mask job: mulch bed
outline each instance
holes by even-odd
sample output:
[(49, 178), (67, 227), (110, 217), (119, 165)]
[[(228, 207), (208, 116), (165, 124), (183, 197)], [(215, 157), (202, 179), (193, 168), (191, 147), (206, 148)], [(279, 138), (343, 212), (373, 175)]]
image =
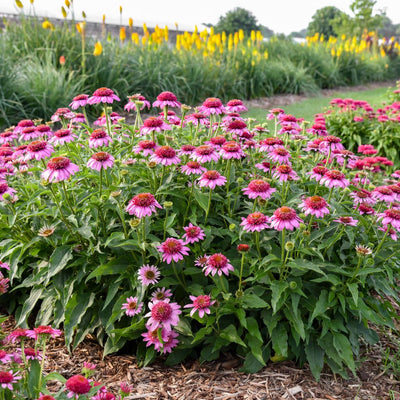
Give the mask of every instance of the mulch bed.
[[(239, 372), (241, 360), (228, 355), (218, 361), (200, 364), (196, 360), (173, 367), (164, 366), (161, 359), (147, 368), (138, 368), (134, 356), (127, 354), (108, 355), (103, 359), (101, 346), (89, 336), (71, 355), (67, 350), (63, 338), (51, 339), (47, 351), (46, 372), (56, 371), (67, 378), (80, 372), (84, 361), (93, 363), (97, 365), (94, 379), (105, 385), (108, 390), (117, 394), (120, 382), (127, 382), (133, 386), (133, 391), (126, 399), (173, 400), (227, 400), (231, 399), (244, 400), (289, 400), (293, 399), (322, 400), (400, 400), (400, 383), (390, 370), (384, 370), (384, 349), (392, 349), (392, 353), (398, 350), (395, 338), (385, 334), (378, 345), (366, 348), (357, 375), (346, 380), (327, 371), (321, 374), (320, 382), (316, 382), (307, 366), (301, 369), (291, 362), (272, 363), (257, 373), (251, 374)], [(11, 318), (3, 325), (3, 331), (10, 333), (15, 327), (15, 321)], [(58, 388), (55, 381), (50, 390)]]

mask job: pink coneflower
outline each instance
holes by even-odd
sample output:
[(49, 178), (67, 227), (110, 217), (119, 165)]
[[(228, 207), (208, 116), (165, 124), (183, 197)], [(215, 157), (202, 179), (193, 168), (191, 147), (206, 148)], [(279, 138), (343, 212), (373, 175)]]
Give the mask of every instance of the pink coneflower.
[(291, 166), (284, 164), (280, 165), (278, 165), (275, 169), (273, 176), (275, 179), (279, 179), (280, 181), (284, 181), (299, 180), (299, 178), (296, 172), (294, 171), (293, 170)]
[(39, 138), (39, 134), (36, 130), (35, 127), (27, 127), (22, 130), (22, 132), (20, 132), (19, 141), (30, 141), (30, 140)]
[(8, 353), (4, 350), (0, 349), (0, 362), (4, 364), (10, 363), (12, 361), (13, 357), (13, 355)]
[(28, 330), (27, 333), (28, 337), (32, 338), (36, 340), (41, 336), (50, 337), (54, 338), (61, 335), (61, 330), (50, 327), (52, 326), (44, 325), (40, 325), (32, 330)]
[(60, 121), (65, 119), (66, 120), (72, 119), (75, 115), (74, 111), (73, 113), (69, 108), (58, 108), (55, 113), (51, 116), (51, 121), (55, 122)]
[(83, 107), (87, 105), (89, 97), (89, 95), (85, 94), (82, 94), (75, 96), (69, 106), (72, 110), (75, 110), (79, 108), (79, 107)]
[(19, 340), (24, 339), (29, 337), (28, 335), (28, 331), (30, 330), (23, 328), (15, 328), (10, 334), (4, 338), (4, 343), (16, 343), (18, 339)]
[(391, 177), (398, 179), (400, 179), (400, 170), (398, 170), (394, 171), (391, 175)]
[(160, 288), (158, 288), (150, 295), (152, 296), (151, 299), (152, 302), (158, 301), (165, 300), (171, 297), (172, 297), (172, 291), (169, 289), (167, 289), (164, 287)]
[[(392, 229), (394, 228), (390, 228), (387, 226), (383, 228), (381, 227), (380, 227), (377, 229), (386, 233), (388, 231), (388, 235), (390, 236), (392, 240), (396, 241), (398, 240), (398, 236), (396, 230)], [(389, 231), (387, 230), (389, 229)]]
[(126, 299), (126, 303), (123, 303), (122, 306), (121, 310), (125, 310), (125, 314), (132, 317), (133, 316), (142, 312), (143, 303), (138, 303), (138, 299), (139, 298), (130, 296)]
[(183, 228), (185, 232), (186, 233), (182, 236), (185, 240), (184, 244), (194, 243), (204, 239), (205, 237), (204, 230), (197, 226), (195, 226), (191, 223), (189, 223), (189, 225)]
[(0, 268), (4, 268), (5, 269), (10, 270), (10, 267), (8, 263), (2, 262), (0, 260)]
[(237, 137), (241, 137), (246, 132), (248, 132), (248, 128), (246, 123), (245, 122), (238, 119), (235, 119), (228, 124), (226, 128), (226, 132), (230, 133), (237, 136)]
[(351, 192), (350, 195), (353, 199), (354, 204), (364, 203), (370, 205), (375, 204), (376, 201), (372, 198), (371, 194), (372, 193), (367, 190), (363, 188), (360, 188), (355, 191)]
[[(14, 171), (14, 165), (8, 164), (3, 165), (5, 166), (0, 166), (0, 181), (6, 178), (6, 176), (10, 176), (15, 174)], [(14, 161), (13, 164), (18, 165), (19, 165), (25, 161), (19, 160), (17, 161), (19, 162)]]
[[(176, 114), (174, 111), (170, 110), (168, 110), (167, 115), (167, 122), (173, 125), (180, 126), (181, 120)], [(160, 112), (159, 114), (164, 120), (164, 112)]]
[(110, 154), (106, 152), (100, 152), (93, 154), (87, 163), (88, 167), (94, 170), (100, 171), (102, 169), (100, 168), (106, 169), (113, 166), (114, 164), (114, 157)]
[(180, 163), (181, 162), (180, 158), (176, 155), (176, 152), (172, 147), (168, 146), (161, 146), (157, 148), (156, 148), (154, 152), (155, 153), (150, 156), (149, 160), (165, 166), (167, 166)]
[(242, 189), (243, 193), (247, 195), (250, 199), (255, 199), (259, 197), (265, 200), (270, 198), (272, 194), (272, 193), (276, 191), (276, 189), (271, 187), (268, 182), (265, 181), (260, 179), (258, 179), (250, 182), (248, 186), (246, 188)]
[(190, 175), (194, 174), (195, 175), (199, 175), (206, 171), (206, 168), (202, 167), (200, 163), (196, 161), (189, 161), (188, 163), (180, 167), (181, 172), (182, 172), (186, 175)]
[(138, 274), (138, 278), (139, 280), (143, 286), (149, 286), (150, 284), (154, 284), (158, 282), (160, 276), (160, 272), (158, 268), (156, 266), (152, 265), (144, 265), (139, 269)]
[(341, 142), (341, 139), (337, 137), (332, 135), (327, 135), (329, 136), (324, 137), (324, 139), (321, 143), (321, 144), (320, 148), (333, 151), (334, 150), (342, 150), (345, 148), (344, 147)]
[(319, 182), (328, 170), (329, 169), (323, 166), (317, 166), (313, 168), (312, 171), (307, 173), (307, 174), (311, 176), (309, 177)]
[(290, 125), (294, 128), (296, 129), (300, 129), (300, 127), (298, 124), (298, 119), (294, 116), (290, 114), (278, 114), (278, 120), (281, 125)]
[(289, 135), (293, 136), (294, 135), (298, 135), (300, 131), (300, 128), (296, 128), (291, 124), (284, 123), (286, 124), (282, 124), (281, 129), (280, 128), (277, 132), (278, 135)]
[(244, 227), (242, 228), (247, 232), (252, 232), (256, 231), (259, 232), (262, 230), (269, 228), (268, 221), (268, 217), (263, 214), (264, 213), (259, 212), (255, 212), (250, 214), (245, 218), (242, 217), (242, 221), (240, 225)]
[(292, 230), (299, 227), (299, 224), (303, 222), (297, 215), (294, 209), (286, 206), (278, 208), (270, 218), (270, 223), (271, 227), (279, 231), (281, 231), (284, 229)]
[(196, 148), (196, 146), (188, 144), (186, 145), (182, 145), (179, 151), (178, 150), (178, 155), (181, 156), (190, 156)]
[(11, 131), (8, 131), (0, 133), (0, 144), (8, 143), (13, 142), (13, 141), (18, 139), (18, 137), (17, 133), (14, 132), (10, 130)]
[(200, 187), (207, 187), (211, 189), (215, 189), (216, 186), (224, 186), (227, 180), (226, 177), (222, 176), (218, 171), (214, 170), (210, 170), (205, 172), (204, 172), (198, 180), (198, 183)]
[(47, 142), (45, 141), (37, 140), (39, 141), (34, 141), (30, 143), (27, 147), (27, 151), (25, 156), (27, 160), (31, 160), (34, 159), (38, 160), (46, 158), (51, 156), (51, 155), (54, 151), (53, 147)]
[(196, 112), (191, 114), (190, 114), (185, 117), (186, 122), (190, 122), (191, 123), (194, 125), (198, 126), (200, 125), (207, 126), (209, 125), (209, 121), (206, 115), (202, 113), (198, 112)]
[(9, 283), (10, 279), (8, 278), (3, 278), (2, 274), (0, 272), (0, 294), (3, 294), (7, 292), (8, 291)]
[(172, 327), (177, 325), (179, 322), (179, 315), (182, 313), (180, 305), (176, 303), (172, 303), (165, 301), (159, 301), (155, 302), (150, 302), (149, 305), (150, 312), (145, 315), (145, 317), (150, 317), (146, 324), (149, 330), (154, 330), (163, 327), (167, 331), (171, 331)]
[[(148, 347), (152, 345), (154, 345), (154, 349), (157, 351), (162, 351), (163, 343), (165, 343), (168, 339), (168, 332), (166, 329), (162, 328), (160, 332), (158, 328), (157, 329), (151, 330), (150, 329), (146, 332), (141, 335), (144, 339), (142, 340), (146, 343), (146, 347)], [(160, 340), (160, 337), (158, 336), (161, 336), (162, 343)]]
[(366, 203), (360, 203), (359, 205), (355, 204), (354, 207), (355, 209), (359, 209), (358, 210), (361, 215), (365, 214), (370, 215), (375, 214), (375, 211), (373, 207)]
[(201, 163), (203, 163), (211, 161), (218, 161), (219, 157), (219, 155), (216, 151), (214, 147), (210, 145), (205, 144), (197, 147), (190, 156), (190, 158)]
[(24, 129), (29, 127), (30, 128), (35, 127), (35, 125), (33, 121), (29, 119), (25, 119), (27, 120), (22, 120), (18, 122), (17, 126), (15, 127), (13, 131), (18, 134), (20, 134), (23, 130)]
[(166, 332), (166, 340), (163, 341), (162, 350), (162, 354), (171, 353), (173, 348), (177, 346), (179, 342), (176, 338), (180, 335), (179, 334), (173, 330), (171, 330)]
[(163, 91), (165, 92), (161, 92), (157, 97), (157, 100), (153, 102), (152, 106), (155, 107), (163, 108), (167, 106), (170, 107), (175, 107), (177, 108), (181, 107), (181, 104), (177, 99), (176, 95), (174, 93), (167, 91)]
[(0, 371), (0, 386), (4, 389), (8, 389), (13, 392), (13, 384), (18, 382), (17, 381), (22, 378), (18, 374), (18, 372), (14, 372), (10, 370), (11, 371)]
[(15, 192), (16, 194), (16, 190), (8, 186), (7, 182), (3, 181), (2, 183), (0, 180), (0, 200), (4, 200), (3, 196), (6, 194), (9, 194), (13, 199)]
[(400, 210), (391, 208), (386, 210), (382, 213), (378, 213), (378, 220), (382, 220), (382, 224), (385, 228), (389, 225), (390, 225), (395, 229), (399, 231), (400, 229)]
[(260, 145), (258, 149), (261, 152), (272, 152), (275, 148), (280, 147), (284, 145), (284, 141), (281, 139), (273, 137), (269, 137), (261, 140), (259, 142)]
[[(112, 124), (118, 123), (117, 122), (123, 118), (121, 115), (114, 111), (108, 115), (109, 122), (110, 120)], [(93, 122), (94, 125), (99, 126), (106, 126), (107, 124), (107, 119), (105, 115), (103, 113), (97, 120)]]
[(61, 129), (54, 132), (54, 136), (52, 136), (49, 140), (50, 143), (53, 143), (57, 145), (62, 145), (73, 141), (78, 137), (69, 129)]
[(141, 193), (134, 196), (130, 201), (126, 209), (126, 210), (130, 215), (134, 214), (138, 218), (142, 218), (146, 216), (151, 216), (151, 214), (156, 212), (156, 207), (161, 209), (162, 208), (153, 195), (149, 193)]
[(229, 271), (234, 271), (234, 267), (230, 263), (229, 259), (221, 253), (216, 253), (208, 257), (205, 266), (203, 267), (203, 271), (206, 276), (210, 274), (213, 276), (217, 273), (221, 277), (223, 272), (227, 276), (229, 275)]
[(311, 128), (307, 129), (307, 133), (309, 133), (320, 136), (326, 137), (328, 134), (325, 124), (320, 123), (316, 123), (312, 125)]
[(222, 147), (219, 152), (223, 159), (236, 159), (240, 160), (242, 158), (246, 156), (241, 147), (237, 142), (233, 141), (228, 141), (222, 145)]
[(220, 135), (216, 136), (215, 136), (210, 139), (210, 142), (207, 142), (207, 144), (210, 144), (216, 148), (217, 150), (222, 148), (223, 144), (227, 142), (227, 140), (224, 136)]
[(140, 153), (144, 156), (146, 157), (153, 154), (154, 150), (157, 146), (155, 142), (150, 140), (141, 140), (143, 141), (139, 141), (137, 145), (132, 148), (134, 149), (132, 149), (135, 154), (139, 154)]
[(275, 166), (271, 165), (272, 164), (268, 161), (263, 161), (260, 163), (255, 164), (255, 167), (258, 169), (262, 170), (264, 172), (268, 173), (275, 169)]
[(73, 398), (78, 399), (82, 394), (84, 395), (88, 393), (91, 389), (92, 388), (88, 379), (83, 376), (78, 374), (71, 377), (65, 382), (65, 386), (66, 388), (69, 392), (67, 395), (68, 398)]
[(329, 214), (329, 208), (328, 210), (329, 205), (323, 197), (315, 195), (304, 199), (303, 200), (299, 205), (299, 206), (305, 214), (306, 215), (312, 215), (317, 217), (318, 218), (322, 218), (326, 215)]
[(125, 112), (126, 111), (130, 111), (132, 110), (136, 111), (136, 102), (140, 108), (140, 110), (143, 110), (146, 106), (150, 111), (151, 106), (150, 102), (143, 96), (140, 94), (135, 94), (131, 96), (128, 96), (129, 101), (128, 102), (124, 107)]
[(267, 156), (271, 160), (280, 164), (289, 164), (291, 156), (289, 151), (286, 148), (282, 147), (275, 147), (272, 152), (268, 153)]
[(333, 221), (348, 226), (356, 226), (358, 222), (359, 221), (351, 217), (347, 216), (343, 217), (339, 217), (338, 219), (334, 219)]
[(379, 186), (375, 188), (374, 188), (371, 194), (372, 198), (378, 201), (383, 201), (389, 203), (393, 203), (396, 199), (396, 198), (395, 194), (391, 188), (387, 186)]
[(274, 108), (268, 111), (270, 112), (267, 115), (267, 119), (270, 120), (271, 120), (278, 117), (280, 114), (284, 114), (284, 110), (280, 108)]
[(50, 126), (43, 124), (36, 126), (35, 129), (39, 137), (45, 137), (49, 138), (53, 136), (53, 132), (50, 127)]
[(67, 157), (55, 157), (50, 160), (47, 164), (47, 169), (41, 173), (41, 178), (50, 182), (58, 182), (69, 179), (69, 177), (79, 171), (79, 167), (75, 164), (70, 161)]
[(107, 146), (113, 142), (113, 141), (106, 131), (105, 131), (100, 128), (101, 129), (94, 129), (89, 138), (89, 147), (91, 148), (95, 148), (103, 146)]
[(170, 130), (172, 129), (170, 125), (165, 122), (164, 121), (164, 120), (158, 117), (150, 117), (145, 120), (143, 124), (140, 128), (140, 133), (141, 135), (150, 134), (153, 132), (161, 132), (166, 130)]
[(189, 254), (190, 249), (186, 246), (184, 241), (180, 239), (170, 238), (164, 241), (161, 245), (157, 247), (158, 251), (162, 254), (162, 260), (168, 264), (170, 264), (172, 261), (177, 262), (183, 259), (187, 255)]
[(30, 347), (26, 347), (28, 348), (24, 348), (24, 354), (26, 359), (29, 360), (42, 360), (42, 356), (39, 351), (40, 350), (36, 350)]
[(220, 99), (212, 97), (211, 98), (207, 98), (199, 109), (200, 112), (207, 116), (214, 114), (216, 115), (223, 114), (227, 113), (227, 112)]
[(206, 266), (208, 259), (209, 256), (205, 254), (204, 255), (197, 257), (194, 263), (194, 265), (199, 267), (204, 268)]
[(190, 316), (193, 316), (197, 311), (198, 313), (200, 318), (203, 318), (205, 314), (209, 314), (211, 313), (210, 308), (215, 302), (215, 300), (211, 300), (211, 297), (208, 295), (202, 295), (196, 296), (190, 295), (189, 297), (192, 302), (192, 303), (185, 305), (184, 308), (193, 308), (190, 312)]
[(114, 94), (113, 90), (103, 87), (94, 91), (93, 95), (87, 101), (87, 103), (93, 105), (93, 104), (104, 103), (112, 104), (115, 101), (120, 101), (120, 98)]
[(350, 185), (350, 182), (346, 179), (345, 174), (338, 170), (328, 170), (324, 175), (319, 181), (320, 184), (330, 188), (334, 187), (338, 187), (345, 188)]
[(236, 99), (231, 99), (233, 100), (229, 100), (226, 105), (226, 109), (230, 112), (236, 112), (238, 113), (247, 111), (247, 107), (244, 105), (242, 100)]

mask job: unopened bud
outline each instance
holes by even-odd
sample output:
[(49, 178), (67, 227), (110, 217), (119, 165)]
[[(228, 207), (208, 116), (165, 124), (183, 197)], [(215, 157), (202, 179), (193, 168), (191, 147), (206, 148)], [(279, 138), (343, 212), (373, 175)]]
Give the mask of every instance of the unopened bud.
[(292, 251), (294, 248), (294, 243), (291, 241), (289, 241), (285, 243), (285, 250), (288, 252)]
[(115, 198), (120, 196), (122, 192), (122, 190), (117, 190), (119, 191), (114, 191), (110, 193), (111, 197)]
[(136, 219), (138, 218), (129, 220), (129, 225), (133, 228), (134, 228), (140, 225), (140, 221), (141, 223), (140, 219)]
[(165, 201), (163, 204), (164, 208), (171, 208), (173, 206), (173, 202), (169, 201)]
[(264, 199), (260, 197), (257, 199), (257, 201), (260, 206), (265, 206), (263, 205), (267, 204), (267, 200)]
[(147, 166), (150, 168), (154, 168), (158, 165), (157, 164), (155, 161), (152, 161), (148, 162)]
[(126, 175), (130, 172), (129, 171), (124, 169), (120, 171), (121, 175), (125, 176)]
[(243, 291), (241, 290), (237, 290), (235, 294), (236, 297), (238, 298), (243, 296)]
[(229, 226), (229, 230), (232, 231), (234, 231), (236, 228), (236, 224), (231, 223)]
[(240, 253), (245, 253), (249, 251), (250, 247), (248, 244), (239, 244), (237, 247), (237, 251)]
[(293, 281), (292, 280), (289, 284), (289, 287), (294, 290), (295, 289), (296, 289), (298, 285), (297, 286), (297, 282)]

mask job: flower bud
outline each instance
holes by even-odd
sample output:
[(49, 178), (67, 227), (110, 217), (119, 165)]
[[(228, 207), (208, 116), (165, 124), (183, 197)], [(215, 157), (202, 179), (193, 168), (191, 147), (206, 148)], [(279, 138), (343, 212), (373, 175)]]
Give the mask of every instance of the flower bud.
[(165, 201), (163, 204), (164, 208), (171, 208), (173, 206), (173, 202), (169, 201)]
[(292, 281), (288, 283), (290, 284), (289, 285), (290, 289), (294, 289), (293, 290), (297, 288), (298, 284), (297, 286), (297, 282), (293, 281)]
[(232, 231), (234, 231), (236, 228), (236, 224), (231, 223), (229, 226), (229, 230)]
[(239, 298), (243, 296), (243, 291), (241, 290), (237, 290), (235, 294), (236, 297)]
[(291, 241), (289, 241), (285, 243), (285, 250), (288, 252), (292, 251), (294, 248), (294, 243)]
[(257, 200), (257, 201), (260, 206), (265, 206), (263, 205), (267, 204), (267, 200), (263, 199), (259, 197)]
[(374, 260), (372, 257), (370, 257), (366, 259), (365, 264), (370, 267), (374, 266), (375, 265), (375, 261)]
[(147, 166), (150, 168), (154, 168), (158, 165), (157, 164), (155, 161), (152, 161), (148, 162)]
[(241, 184), (245, 181), (244, 180), (242, 177), (238, 177), (237, 179), (237, 183), (240, 184)]
[(110, 193), (110, 196), (114, 198), (119, 197), (121, 195), (122, 191), (123, 190), (116, 190), (118, 191), (114, 191)]
[(300, 223), (299, 226), (300, 230), (305, 230), (306, 229), (306, 225), (304, 223)]
[(120, 171), (121, 175), (125, 176), (126, 175), (130, 172), (129, 171), (124, 169)]
[(134, 228), (140, 225), (141, 220), (136, 218), (134, 219), (129, 220), (129, 225), (133, 228)]
[(182, 111), (187, 111), (191, 110), (191, 107), (187, 105), (183, 104), (181, 104), (181, 107)]
[(245, 253), (249, 251), (250, 247), (248, 244), (239, 244), (237, 247), (237, 251), (240, 253)]
[(304, 236), (309, 236), (310, 235), (310, 231), (306, 230), (305, 230), (302, 232)]

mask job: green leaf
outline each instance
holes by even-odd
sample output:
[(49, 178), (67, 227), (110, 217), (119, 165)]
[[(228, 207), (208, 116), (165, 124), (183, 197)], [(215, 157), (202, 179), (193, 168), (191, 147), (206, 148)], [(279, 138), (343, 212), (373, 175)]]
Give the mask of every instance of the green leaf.
[(193, 334), (191, 328), (190, 322), (186, 318), (182, 317), (181, 319), (180, 317), (178, 324), (175, 328), (175, 329), (177, 332), (186, 336), (190, 336), (193, 337)]
[(28, 391), (30, 394), (32, 399), (33, 398), (37, 398), (42, 389), (43, 388), (39, 388), (39, 380), (41, 373), (41, 369), (38, 360), (32, 360), (31, 363), (28, 373)]
[(28, 299), (24, 302), (21, 313), (19, 317), (16, 325), (19, 326), (23, 327), (27, 326), (27, 320), (30, 313), (33, 309), (35, 306), (37, 302), (41, 297), (44, 290), (45, 289), (41, 286), (35, 286), (31, 291)]
[(252, 335), (247, 333), (246, 338), (246, 342), (250, 348), (251, 352), (257, 360), (257, 361), (265, 366), (266, 364), (265, 359), (264, 361), (263, 357), (262, 344), (264, 343)]
[(196, 189), (195, 189), (193, 193), (194, 193), (194, 196), (197, 202), (204, 211), (207, 212), (208, 208), (208, 198), (209, 196), (203, 193)]
[(325, 351), (311, 338), (310, 341), (304, 348), (311, 371), (314, 377), (318, 383), (320, 376), (324, 364)]
[(271, 284), (271, 289), (272, 293), (271, 302), (272, 308), (274, 313), (276, 313), (278, 309), (278, 303), (281, 299), (282, 294), (284, 293), (289, 286), (287, 282), (285, 281), (273, 281)]
[(263, 342), (262, 336), (259, 330), (259, 328), (258, 323), (256, 319), (252, 317), (248, 318), (247, 319), (247, 329), (250, 334), (256, 338), (261, 342)]
[(352, 350), (351, 345), (348, 339), (342, 334), (338, 333), (334, 333), (333, 336), (333, 344), (335, 348), (340, 356), (345, 362), (346, 364), (355, 375), (355, 364)]
[(250, 373), (255, 373), (259, 371), (265, 366), (265, 362), (263, 363), (262, 363), (256, 358), (252, 352), (248, 352), (246, 356), (244, 363), (241, 369), (240, 370), (241, 372)]
[(301, 259), (296, 259), (292, 261), (287, 264), (292, 268), (292, 271), (300, 270), (305, 272), (309, 271), (313, 271), (325, 276), (325, 272), (321, 270), (320, 266), (318, 265), (323, 266), (322, 264), (318, 264), (313, 261), (308, 261)]
[(60, 374), (56, 372), (51, 372), (44, 377), (43, 381), (46, 382), (56, 380), (62, 383), (65, 383), (67, 379)]
[(277, 355), (284, 357), (287, 357), (288, 353), (288, 334), (286, 329), (283, 323), (282, 323), (278, 325), (277, 325), (275, 329), (272, 331), (271, 338), (272, 342), (272, 346)]
[(118, 261), (114, 260), (109, 263), (98, 266), (95, 270), (90, 273), (85, 282), (87, 282), (91, 279), (99, 276), (114, 275), (118, 275), (126, 271), (127, 265), (125, 264), (120, 264)]
[(191, 343), (193, 344), (198, 342), (202, 340), (205, 336), (209, 335), (212, 331), (212, 327), (210, 326), (208, 327), (204, 327), (198, 330), (194, 337), (194, 338)]
[(247, 328), (246, 314), (244, 310), (240, 308), (235, 311), (241, 325), (242, 326), (245, 328)]
[(270, 307), (270, 305), (260, 297), (253, 293), (245, 293), (242, 298), (243, 302), (243, 307), (247, 309), (268, 308)]
[(50, 257), (47, 276), (47, 282), (52, 277), (62, 270), (73, 257), (72, 254), (72, 246), (61, 246), (56, 248)]
[(359, 304), (358, 303), (358, 292), (359, 294), (358, 288), (358, 284), (356, 283), (347, 283), (347, 287), (348, 287), (352, 295), (354, 302), (355, 305)]
[(313, 312), (309, 320), (309, 326), (311, 326), (312, 322), (316, 317), (325, 313), (328, 308), (328, 294), (327, 290), (322, 290), (320, 294), (319, 298), (316, 304)]
[(234, 325), (231, 324), (220, 332), (220, 337), (227, 340), (232, 343), (236, 343), (244, 347), (248, 347), (246, 345), (240, 337)]

